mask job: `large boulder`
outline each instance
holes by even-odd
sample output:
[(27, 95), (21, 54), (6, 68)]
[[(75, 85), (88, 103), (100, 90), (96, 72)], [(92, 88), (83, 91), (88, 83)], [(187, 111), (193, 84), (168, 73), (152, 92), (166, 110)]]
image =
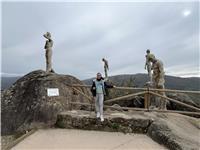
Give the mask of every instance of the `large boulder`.
[[(57, 116), (57, 114), (63, 111), (69, 110), (71, 106), (69, 102), (88, 102), (88, 100), (82, 95), (71, 87), (70, 85), (75, 84), (84, 84), (79, 80), (73, 76), (65, 75), (61, 75), (53, 73), (47, 73), (41, 70), (37, 70), (29, 73), (15, 82), (11, 87), (6, 90), (2, 92), (1, 99), (1, 120), (1, 131), (3, 135), (12, 134), (17, 131), (27, 130), (34, 127), (41, 126), (50, 126), (55, 124)], [(47, 88), (57, 88), (59, 91), (59, 96), (47, 96)], [(85, 88), (75, 88), (79, 90), (89, 96), (92, 96), (89, 90)], [(81, 106), (76, 106), (76, 109), (81, 109)]]
[(147, 135), (157, 142), (164, 145), (171, 150), (199, 150), (200, 144), (199, 138), (200, 130), (200, 119), (190, 117), (179, 114), (172, 114), (168, 113), (164, 114), (160, 113), (155, 113), (154, 120), (148, 129)]
[[(189, 95), (184, 93), (168, 93), (167, 95), (168, 97), (179, 101), (190, 105), (193, 106), (198, 107), (199, 109), (199, 107)], [(194, 110), (182, 105), (172, 102), (171, 102), (169, 103), (168, 104), (168, 109), (174, 110), (189, 111), (194, 111)]]
[(56, 127), (63, 128), (67, 128), (74, 129), (72, 128), (79, 129), (92, 130), (109, 131), (114, 132), (135, 133), (146, 133), (148, 128), (152, 121), (151, 117), (147, 116), (142, 112), (128, 113), (130, 112), (105, 111), (104, 114), (104, 122), (101, 122), (99, 118), (98, 120), (94, 112), (85, 111), (81, 110), (74, 110), (72, 111), (68, 111), (60, 113), (57, 118)]

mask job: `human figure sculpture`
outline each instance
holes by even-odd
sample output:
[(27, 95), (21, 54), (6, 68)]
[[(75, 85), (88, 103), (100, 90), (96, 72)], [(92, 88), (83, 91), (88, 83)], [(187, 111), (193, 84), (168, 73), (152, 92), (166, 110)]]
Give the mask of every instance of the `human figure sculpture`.
[(104, 63), (104, 69), (105, 75), (105, 79), (108, 79), (108, 71), (109, 69), (108, 62), (104, 57), (102, 60)]
[(149, 49), (147, 49), (145, 57), (146, 57), (145, 68), (145, 70), (146, 68), (148, 73), (149, 79), (149, 81), (152, 82), (152, 65), (150, 59), (155, 59), (155, 57), (152, 53), (151, 54)]
[[(158, 89), (162, 89), (166, 88), (164, 86), (165, 81), (164, 76), (165, 76), (164, 69), (162, 61), (159, 60), (155, 58), (151, 58), (149, 59), (153, 64), (152, 68), (153, 70), (152, 81), (153, 81), (152, 83), (154, 88)], [(158, 109), (165, 110), (166, 110), (166, 106), (167, 102), (164, 98), (158, 97), (155, 98), (155, 104), (154, 102), (153, 107), (158, 107)], [(164, 96), (165, 96), (165, 92), (160, 91), (160, 92), (157, 93), (161, 95)]]
[(52, 54), (53, 40), (52, 41), (50, 32), (46, 32), (43, 36), (47, 39), (45, 45), (44, 49), (47, 51), (45, 51), (46, 63), (46, 72), (54, 72), (53, 68), (52, 67)]

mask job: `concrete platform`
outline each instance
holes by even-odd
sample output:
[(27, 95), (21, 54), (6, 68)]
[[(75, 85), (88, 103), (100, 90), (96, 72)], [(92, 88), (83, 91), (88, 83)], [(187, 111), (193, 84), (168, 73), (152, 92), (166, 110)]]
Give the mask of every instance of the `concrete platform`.
[(160, 145), (155, 142), (150, 138), (147, 136), (143, 134), (127, 134), (116, 132), (91, 131), (82, 130), (68, 129), (48, 129), (44, 130), (39, 130), (33, 134), (28, 137), (24, 140), (16, 145), (16, 146), (11, 149), (14, 150), (98, 150), (152, 150), (162, 150), (166, 149), (164, 146)]

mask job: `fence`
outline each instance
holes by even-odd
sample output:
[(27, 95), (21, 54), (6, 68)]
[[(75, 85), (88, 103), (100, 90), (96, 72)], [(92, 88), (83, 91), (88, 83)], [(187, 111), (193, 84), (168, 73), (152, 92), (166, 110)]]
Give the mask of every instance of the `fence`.
[[(122, 96), (110, 99), (105, 101), (104, 104), (108, 104), (112, 102), (124, 100), (128, 98), (134, 97), (140, 95), (144, 95), (144, 108), (140, 108), (124, 107), (119, 107), (121, 108), (106, 105), (104, 106), (105, 108), (122, 109), (128, 110), (143, 111), (150, 111), (163, 112), (176, 113), (192, 115), (196, 115), (200, 116), (200, 108), (190, 105), (175, 99), (159, 94), (159, 92), (174, 93), (187, 93), (196, 94), (200, 95), (200, 91), (194, 91), (178, 90), (166, 89), (162, 89), (148, 88), (150, 87), (144, 88), (125, 87), (116, 87), (113, 89), (126, 90), (134, 90), (138, 91), (139, 90), (140, 92), (135, 93)], [(166, 110), (159, 110), (151, 109), (149, 108), (151, 99), (151, 96), (158, 97), (162, 98), (159, 100), (168, 100), (196, 111), (184, 111)], [(85, 103), (69, 102), (73, 105), (77, 105), (94, 106), (94, 104), (92, 104), (93, 99), (89, 96), (84, 93), (78, 89), (76, 88), (79, 87), (89, 88), (92, 86), (88, 85), (83, 85), (73, 84), (75, 85), (71, 85), (73, 89), (74, 90), (82, 95), (89, 100), (89, 103)]]

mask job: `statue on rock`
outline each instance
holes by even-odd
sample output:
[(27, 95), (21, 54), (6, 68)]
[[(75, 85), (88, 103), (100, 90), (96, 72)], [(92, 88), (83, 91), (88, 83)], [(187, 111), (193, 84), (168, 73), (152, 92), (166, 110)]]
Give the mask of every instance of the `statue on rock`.
[(152, 63), (151, 65), (152, 61), (151, 63), (150, 59), (155, 59), (155, 57), (152, 53), (151, 54), (149, 49), (147, 49), (145, 57), (146, 57), (145, 67), (145, 71), (147, 69), (148, 74), (150, 82), (151, 84), (152, 82), (152, 72), (151, 74), (152, 68)]
[(52, 54), (53, 40), (52, 41), (50, 32), (46, 32), (43, 36), (47, 39), (45, 45), (44, 49), (46, 50), (45, 54), (46, 60), (46, 72), (49, 72), (47, 73), (52, 72), (54, 73), (54, 71), (52, 67)]
[[(165, 82), (164, 75), (165, 77), (164, 69), (162, 61), (159, 60), (154, 57), (152, 57), (149, 59), (152, 63), (153, 75), (152, 74), (153, 87), (157, 89), (163, 89), (165, 88), (164, 84)], [(155, 100), (155, 104), (151, 105), (151, 106), (155, 107), (155, 106), (162, 110), (166, 110), (166, 106), (167, 102), (164, 98), (158, 97), (156, 97)], [(157, 93), (161, 95), (166, 97), (165, 92), (161, 91)]]
[(104, 57), (102, 60), (104, 63), (104, 69), (105, 75), (105, 79), (108, 80), (108, 73), (107, 73), (109, 69), (108, 62)]

